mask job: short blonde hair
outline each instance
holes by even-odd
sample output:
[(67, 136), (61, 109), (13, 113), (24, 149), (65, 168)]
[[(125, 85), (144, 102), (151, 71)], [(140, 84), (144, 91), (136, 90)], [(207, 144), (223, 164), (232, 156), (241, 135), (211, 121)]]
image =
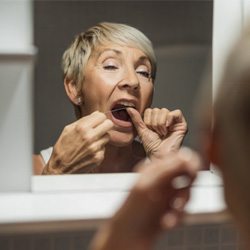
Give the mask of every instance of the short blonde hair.
[(102, 22), (90, 28), (85, 32), (81, 33), (77, 35), (72, 43), (67, 50), (63, 53), (62, 64), (64, 79), (72, 80), (76, 87), (78, 93), (81, 89), (84, 78), (84, 68), (91, 54), (95, 51), (98, 46), (103, 45), (108, 42), (111, 42), (122, 45), (128, 45), (140, 49), (148, 58), (151, 64), (152, 70), (151, 74), (154, 81), (156, 73), (156, 60), (154, 51), (151, 42), (142, 32), (135, 28), (124, 24), (114, 23)]

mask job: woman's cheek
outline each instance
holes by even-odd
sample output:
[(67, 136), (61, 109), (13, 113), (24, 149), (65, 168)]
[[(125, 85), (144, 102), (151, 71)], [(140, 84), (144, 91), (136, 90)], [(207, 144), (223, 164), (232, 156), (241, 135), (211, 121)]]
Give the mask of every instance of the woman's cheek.
[(154, 90), (152, 86), (151, 85), (147, 91), (146, 91), (144, 100), (145, 102), (145, 108), (147, 108), (151, 106), (153, 98)]

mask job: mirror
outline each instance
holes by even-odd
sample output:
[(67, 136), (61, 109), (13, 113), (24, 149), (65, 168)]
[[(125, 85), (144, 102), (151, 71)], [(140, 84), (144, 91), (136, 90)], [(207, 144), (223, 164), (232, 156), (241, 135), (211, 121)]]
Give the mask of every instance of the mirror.
[(34, 38), (38, 51), (38, 57), (35, 69), (34, 103), (35, 107), (35, 141), (34, 152), (38, 153), (43, 149), (47, 148), (55, 143), (65, 125), (75, 121), (73, 108), (66, 95), (64, 90), (61, 67), (61, 58), (64, 51), (68, 46), (76, 34), (101, 21), (125, 23), (137, 28), (147, 35), (154, 45), (158, 66), (153, 107), (166, 107), (171, 110), (176, 109), (182, 110), (188, 123), (189, 131), (184, 141), (184, 145), (196, 148), (195, 137), (197, 130), (195, 123), (195, 116), (193, 107), (197, 92), (203, 79), (206, 68), (211, 68), (212, 24), (213, 1), (34, 1)]

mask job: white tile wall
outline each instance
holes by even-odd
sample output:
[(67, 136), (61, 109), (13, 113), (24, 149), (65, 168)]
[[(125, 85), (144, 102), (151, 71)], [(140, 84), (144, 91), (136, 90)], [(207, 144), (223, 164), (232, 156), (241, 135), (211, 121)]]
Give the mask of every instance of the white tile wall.
[[(236, 230), (233, 225), (229, 224), (213, 224), (215, 225), (184, 226), (177, 228), (173, 231), (164, 233), (159, 239), (155, 246), (154, 250), (244, 250), (244, 246), (240, 242), (239, 234)], [(75, 232), (53, 233), (26, 235), (12, 235), (0, 236), (0, 250), (86, 250), (95, 231), (85, 231), (83, 232)]]

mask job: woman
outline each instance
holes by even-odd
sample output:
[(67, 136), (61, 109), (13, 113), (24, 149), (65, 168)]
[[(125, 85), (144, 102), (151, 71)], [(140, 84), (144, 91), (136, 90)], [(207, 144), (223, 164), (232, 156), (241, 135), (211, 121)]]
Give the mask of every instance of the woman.
[[(210, 138), (207, 136), (203, 137), (204, 142), (203, 146), (209, 144), (209, 150), (205, 150), (210, 161), (216, 164), (221, 172), (224, 184), (224, 188), (225, 200), (234, 220), (239, 228), (246, 245), (243, 247), (250, 250), (250, 197), (249, 193), (250, 185), (249, 179), (250, 173), (250, 149), (249, 145), (250, 135), (250, 53), (250, 36), (249, 27), (248, 25), (244, 35), (238, 42), (232, 52), (228, 60), (219, 90), (215, 100), (214, 111), (214, 123), (213, 134)], [(200, 164), (196, 154), (190, 150), (181, 150), (178, 152), (167, 155), (165, 160), (152, 161), (149, 168), (144, 168), (142, 174), (124, 203), (111, 219), (100, 229), (94, 238), (91, 245), (91, 250), (111, 250), (115, 249), (146, 250), (152, 249), (157, 237), (163, 228), (169, 229), (175, 226), (181, 219), (181, 214), (189, 196), (191, 182), (193, 181)], [(179, 189), (172, 185), (175, 178), (185, 175), (188, 179), (187, 185)], [(210, 127), (205, 123), (205, 128)], [(157, 171), (153, 170), (157, 167)], [(209, 131), (206, 132), (210, 135)]]
[[(154, 52), (150, 41), (143, 33), (136, 29), (127, 25), (112, 23), (100, 23), (77, 36), (73, 42), (63, 55), (64, 86), (67, 94), (75, 109), (78, 120), (66, 126), (53, 148), (52, 153), (48, 162), (44, 162), (41, 155), (35, 156), (35, 174), (54, 174), (90, 172), (131, 172), (136, 163), (147, 156), (147, 159), (160, 158), (167, 152), (178, 150), (187, 130), (187, 124), (180, 110), (170, 111), (166, 109), (149, 109), (152, 100), (156, 70), (156, 62)], [(140, 142), (134, 140), (138, 134)]]

